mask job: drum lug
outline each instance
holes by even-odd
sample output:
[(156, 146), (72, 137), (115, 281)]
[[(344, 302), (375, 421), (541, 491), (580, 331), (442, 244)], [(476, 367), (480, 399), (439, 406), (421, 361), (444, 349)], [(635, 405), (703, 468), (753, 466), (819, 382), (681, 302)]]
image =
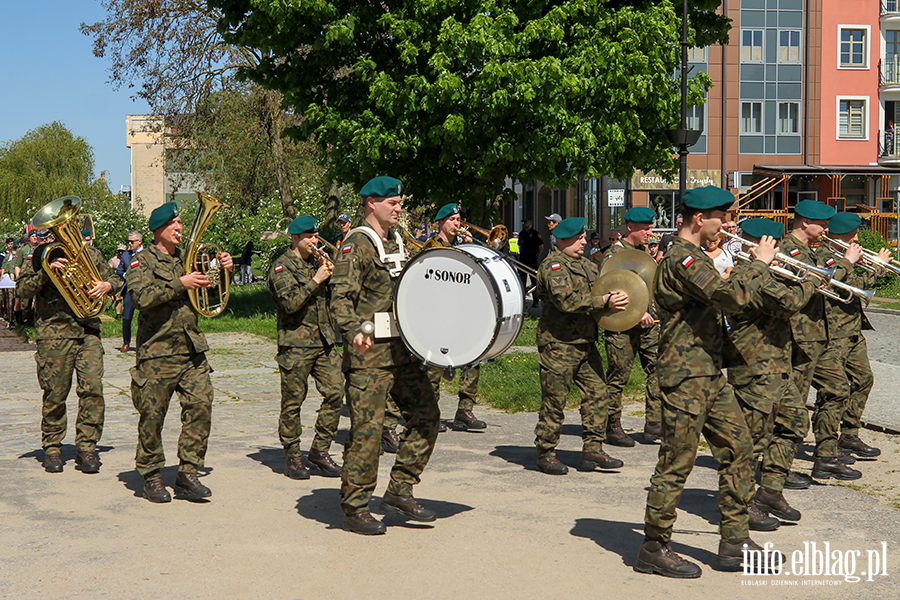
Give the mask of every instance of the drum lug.
[(455, 375), (455, 369), (453, 368), (448, 368), (444, 370), (443, 374), (443, 378), (447, 380), (448, 381), (452, 381)]

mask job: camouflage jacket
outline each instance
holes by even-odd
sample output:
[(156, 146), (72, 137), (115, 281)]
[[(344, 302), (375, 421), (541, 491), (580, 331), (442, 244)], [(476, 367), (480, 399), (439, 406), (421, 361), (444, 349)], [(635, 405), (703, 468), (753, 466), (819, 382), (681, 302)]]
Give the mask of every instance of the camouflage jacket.
[[(826, 341), (828, 337), (826, 325), (824, 296), (820, 294), (814, 294), (805, 307), (793, 315), (791, 319), (791, 326), (794, 342), (800, 342)], [(818, 255), (813, 249), (797, 240), (792, 234), (787, 234), (779, 244), (780, 252), (808, 264), (816, 265), (820, 264)]]
[[(793, 282), (767, 272), (761, 279), (759, 291), (745, 308), (738, 313), (726, 316), (727, 332), (725, 347), (725, 366), (729, 367), (729, 380), (738, 385), (748, 383), (754, 374), (791, 373), (791, 335), (790, 320), (793, 314), (805, 306), (816, 290), (816, 280), (807, 280), (800, 282)], [(730, 278), (745, 278), (750, 265), (745, 261), (738, 261)]]
[[(723, 362), (724, 328), (722, 313), (735, 313), (747, 306), (756, 294), (768, 269), (762, 261), (753, 261), (742, 277), (721, 278), (712, 261), (702, 250), (683, 238), (675, 236), (671, 247), (660, 263), (655, 275), (654, 294), (660, 318), (661, 329), (657, 367), (660, 386), (672, 387), (689, 377), (720, 375)], [(686, 407), (687, 412), (692, 412), (699, 407)]]
[[(83, 339), (86, 335), (99, 333), (102, 328), (99, 316), (82, 320), (77, 318), (69, 305), (60, 293), (43, 268), (35, 271), (31, 254), (28, 254), (21, 268), (20, 275), (16, 283), (16, 294), (25, 300), (35, 299), (35, 331), (37, 340), (62, 339)], [(121, 285), (121, 279), (108, 265), (99, 251), (92, 246), (84, 246), (85, 252), (93, 262), (102, 280), (113, 285), (113, 294)]]
[(189, 299), (187, 291), (180, 280), (184, 273), (181, 250), (176, 248), (174, 256), (161, 252), (154, 244), (150, 244), (132, 258), (126, 273), (126, 281), (135, 308), (139, 311), (137, 339), (137, 360), (205, 352), (208, 348), (205, 336), (198, 328), (198, 317)]
[(335, 344), (335, 337), (329, 308), (330, 298), (330, 288), (327, 281), (321, 284), (317, 283), (313, 278), (319, 267), (317, 260), (312, 256), (305, 260), (300, 258), (289, 249), (271, 263), (268, 275), (269, 291), (275, 301), (277, 308), (278, 347), (321, 347)]
[(24, 266), (25, 262), (31, 260), (30, 256), (32, 255), (32, 248), (30, 244), (24, 244), (18, 248), (15, 257), (14, 261), (12, 264), (13, 269), (17, 267), (21, 270)]
[(537, 328), (537, 343), (539, 347), (551, 342), (557, 342), (569, 344), (596, 343), (598, 336), (598, 326), (591, 313), (604, 307), (603, 297), (594, 297), (591, 293), (591, 288), (598, 276), (598, 268), (587, 258), (573, 258), (555, 248), (541, 263), (537, 273), (537, 285), (536, 292), (541, 302), (541, 315)]
[[(364, 321), (373, 321), (375, 312), (392, 312), (392, 295), (395, 283), (390, 276), (388, 266), (381, 262), (373, 241), (365, 234), (351, 231), (342, 245), (331, 279), (332, 296), (331, 311), (337, 325), (345, 340), (343, 356), (343, 369), (375, 368), (410, 363), (414, 359), (399, 337), (384, 339), (370, 338), (374, 344), (363, 353), (356, 352), (351, 343)], [(385, 253), (393, 253), (399, 250), (392, 234), (383, 242)]]
[[(646, 249), (642, 246), (635, 246), (623, 239), (610, 246), (602, 256), (601, 270), (608, 260), (615, 254), (623, 250), (628, 249), (637, 250), (646, 253)], [(645, 327), (638, 324), (633, 328), (624, 332), (619, 332), (622, 334), (629, 334), (630, 332), (648, 330), (656, 326), (655, 324)], [(658, 316), (655, 304), (652, 300), (647, 312), (656, 319)], [(617, 332), (606, 332), (608, 336)]]
[[(860, 335), (863, 330), (874, 330), (862, 309), (861, 299), (855, 297), (848, 303), (844, 303), (825, 297), (825, 310), (829, 339), (843, 338)], [(883, 269), (880, 269), (874, 274), (867, 271), (857, 270), (847, 259), (843, 258), (843, 253), (836, 253), (824, 244), (819, 248), (819, 255), (822, 266), (836, 269), (834, 279), (860, 289), (867, 290), (875, 287), (877, 277), (883, 275)], [(834, 290), (846, 297), (847, 292), (840, 290)]]

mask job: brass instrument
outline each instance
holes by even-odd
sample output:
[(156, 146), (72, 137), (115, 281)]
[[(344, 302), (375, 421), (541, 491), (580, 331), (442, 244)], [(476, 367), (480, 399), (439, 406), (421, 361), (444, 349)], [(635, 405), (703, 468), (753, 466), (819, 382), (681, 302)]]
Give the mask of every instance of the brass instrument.
[(223, 252), (218, 245), (211, 243), (200, 243), (200, 239), (217, 211), (226, 205), (222, 202), (198, 191), (198, 209), (189, 232), (183, 260), (185, 276), (196, 271), (206, 276), (211, 284), (209, 288), (200, 288), (188, 291), (189, 300), (196, 311), (205, 317), (212, 318), (224, 311), (230, 295), (230, 273), (224, 273), (217, 257)]
[(407, 243), (405, 247), (407, 252), (410, 257), (415, 256), (425, 248), (424, 243), (420, 242), (410, 233), (403, 227), (398, 224), (393, 227)]
[[(90, 298), (89, 293), (96, 283), (101, 281), (100, 275), (86, 249), (80, 226), (76, 217), (82, 202), (77, 196), (68, 196), (58, 199), (42, 207), (32, 219), (32, 224), (35, 228), (52, 230), (57, 241), (44, 247), (40, 264), (78, 319), (85, 319), (97, 316), (107, 309), (110, 299), (105, 296), (98, 299)], [(62, 269), (51, 269), (50, 265), (61, 253), (68, 263)]]
[[(874, 274), (877, 268), (884, 269), (896, 275), (900, 275), (900, 262), (894, 259), (888, 262), (883, 261), (878, 255), (878, 253), (861, 247), (862, 251), (862, 258), (854, 265)], [(829, 244), (840, 247), (845, 251), (849, 249), (850, 244), (839, 240), (830, 238), (824, 235), (822, 240)]]
[[(289, 217), (284, 217), (277, 223), (275, 231), (263, 231), (260, 235), (260, 241), (275, 241), (280, 235), (291, 241), (291, 235), (287, 233), (287, 229), (293, 219)], [(324, 260), (331, 264), (337, 258), (338, 248), (333, 244), (323, 238), (319, 238), (319, 242), (327, 248), (333, 255), (329, 257), (321, 247), (317, 246), (314, 248), (314, 252), (320, 259), (320, 263)]]
[(457, 233), (459, 235), (467, 235), (475, 240), (474, 236), (472, 236), (470, 230), (477, 232), (485, 237), (485, 242), (478, 242), (483, 245), (498, 251), (505, 243), (508, 238), (508, 229), (502, 224), (494, 227), (489, 231), (478, 227), (470, 223), (463, 221)]

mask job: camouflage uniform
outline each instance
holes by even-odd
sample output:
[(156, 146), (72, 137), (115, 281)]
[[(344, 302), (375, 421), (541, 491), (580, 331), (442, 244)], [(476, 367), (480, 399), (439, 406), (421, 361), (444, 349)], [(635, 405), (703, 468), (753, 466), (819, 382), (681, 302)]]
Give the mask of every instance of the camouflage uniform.
[[(20, 268), (20, 274), (24, 268), (26, 263), (31, 261), (32, 253), (32, 246), (28, 242), (19, 247), (13, 262), (11, 271), (15, 277), (15, 268)], [(28, 323), (32, 321), (33, 316), (32, 312), (33, 300), (30, 298), (23, 298), (21, 301), (21, 313), (19, 316), (20, 322)]]
[[(812, 418), (816, 444), (815, 456), (826, 458), (837, 456), (838, 439), (844, 414), (848, 414), (848, 426), (843, 433), (858, 433), (860, 421), (874, 378), (869, 364), (863, 331), (872, 329), (862, 309), (860, 300), (854, 296), (850, 303), (845, 304), (829, 298), (824, 299), (829, 339), (827, 345), (814, 370), (812, 385), (817, 391), (815, 409)], [(836, 255), (823, 245), (820, 251), (823, 266), (837, 269), (833, 278), (858, 288), (871, 290), (875, 285), (876, 275), (868, 272), (858, 274), (852, 264), (841, 255)]]
[(205, 336), (198, 328), (197, 315), (191, 304), (186, 290), (180, 279), (184, 274), (181, 250), (176, 248), (174, 255), (164, 254), (153, 243), (134, 256), (125, 276), (135, 308), (139, 311), (137, 338), (138, 345), (136, 366), (131, 369), (133, 403), (139, 414), (136, 469), (147, 480), (154, 479), (166, 463), (161, 436), (164, 421), (173, 392), (179, 392), (182, 409), (181, 418), (182, 428), (178, 445), (179, 471), (191, 474), (204, 464), (211, 424), (213, 389), (210, 378), (211, 369), (204, 354), (208, 348)]
[(753, 442), (732, 389), (721, 372), (724, 338), (722, 312), (735, 313), (747, 305), (758, 291), (767, 268), (762, 261), (753, 261), (744, 277), (723, 279), (716, 270), (712, 260), (698, 247), (676, 235), (670, 249), (661, 262), (655, 276), (654, 295), (661, 320), (661, 328), (658, 376), (663, 397), (661, 446), (647, 501), (645, 520), (645, 533), (648, 539), (669, 543), (676, 518), (676, 511), (686, 480), (693, 468), (701, 432), (707, 440), (714, 458), (719, 462), (719, 481), (720, 535), (729, 541), (748, 538), (748, 507), (751, 496)]
[(302, 259), (289, 250), (273, 261), (268, 274), (269, 290), (277, 306), (278, 340), (278, 354), (276, 358), (279, 365), (282, 397), (279, 424), (279, 435), (287, 459), (301, 457), (300, 440), (302, 431), (301, 406), (306, 397), (308, 388), (307, 380), (311, 373), (323, 398), (315, 426), (316, 433), (311, 447), (327, 453), (337, 432), (342, 409), (343, 385), (339, 355), (335, 348), (335, 338), (329, 306), (330, 292), (328, 282), (320, 284), (312, 280), (320, 266), (315, 258)]
[[(417, 483), (432, 453), (438, 432), (439, 408), (426, 372), (417, 362), (399, 338), (372, 339), (373, 344), (362, 354), (353, 349), (352, 342), (364, 321), (373, 321), (375, 312), (388, 312), (392, 310), (391, 296), (394, 285), (387, 266), (381, 262), (373, 241), (363, 233), (351, 231), (343, 245), (332, 276), (332, 314), (346, 342), (343, 357), (347, 402), (351, 419), (351, 433), (344, 450), (341, 493), (343, 511), (349, 516), (366, 511), (377, 482), (380, 443), (385, 416), (385, 405), (389, 394), (396, 400), (406, 424), (391, 475), (388, 492), (400, 496), (412, 495), (412, 486)], [(396, 253), (399, 249), (392, 236), (383, 243), (386, 253)]]
[[(808, 431), (808, 416), (806, 408), (791, 378), (791, 316), (806, 305), (815, 292), (816, 281), (808, 279), (800, 283), (793, 283), (769, 273), (763, 276), (760, 291), (741, 312), (725, 317), (729, 326), (725, 347), (725, 357), (729, 382), (733, 388), (752, 436), (754, 464), (762, 457), (762, 487), (781, 492), (797, 450)], [(731, 274), (732, 278), (744, 278), (750, 264), (740, 260)]]
[(598, 275), (597, 267), (589, 259), (573, 258), (554, 248), (538, 269), (536, 294), (543, 308), (537, 329), (537, 340), (542, 399), (535, 440), (538, 457), (554, 456), (560, 437), (567, 397), (573, 381), (581, 394), (581, 405), (583, 452), (598, 452), (605, 440), (610, 400), (605, 383), (602, 361), (597, 347), (598, 327), (591, 313), (604, 307), (603, 298), (591, 295), (591, 286)]
[[(636, 352), (640, 357), (641, 365), (646, 375), (645, 398), (645, 421), (649, 423), (659, 422), (661, 418), (661, 396), (656, 371), (656, 363), (659, 339), (659, 325), (655, 323), (647, 328), (639, 324), (628, 330), (620, 332), (605, 331), (605, 344), (608, 367), (606, 374), (607, 385), (611, 399), (610, 418), (621, 418), (622, 408), (622, 392), (630, 377)], [(623, 239), (610, 246), (602, 258), (603, 263), (618, 252), (627, 249), (644, 251), (643, 247), (636, 247)], [(657, 314), (652, 302), (648, 311), (656, 320)]]
[[(103, 349), (100, 337), (101, 327), (100, 318), (78, 319), (43, 268), (35, 272), (30, 253), (22, 265), (16, 288), (17, 295), (26, 301), (35, 300), (36, 308), (35, 330), (37, 345), (36, 359), (38, 380), (43, 392), (41, 432), (43, 450), (48, 454), (59, 453), (67, 430), (66, 401), (71, 387), (73, 370), (77, 375), (76, 393), (79, 399), (76, 426), (76, 448), (83, 452), (93, 451), (102, 434), (105, 408), (102, 385), (103, 369)], [(109, 267), (98, 250), (91, 246), (85, 246), (86, 257), (93, 261), (102, 280), (111, 284), (115, 291), (121, 284), (121, 280)]]

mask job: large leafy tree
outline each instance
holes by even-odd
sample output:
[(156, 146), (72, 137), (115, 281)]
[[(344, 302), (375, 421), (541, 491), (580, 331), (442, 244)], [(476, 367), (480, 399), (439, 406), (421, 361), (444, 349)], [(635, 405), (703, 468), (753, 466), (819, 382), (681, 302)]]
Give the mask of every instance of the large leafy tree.
[[(676, 6), (669, 0), (556, 0), (386, 0), (378, 3), (337, 0), (209, 0), (210, 6), (223, 10), (218, 31), (237, 47), (252, 48), (259, 60), (241, 71), (253, 81), (284, 94), (286, 105), (305, 118), (293, 131), (301, 140), (313, 136), (329, 161), (330, 173), (337, 180), (361, 183), (378, 173), (400, 176), (418, 203), (457, 200), (480, 211), (489, 211), (508, 177), (570, 186), (578, 175), (629, 177), (634, 168), (672, 172), (675, 162), (664, 132), (679, 124), (679, 92), (673, 76), (680, 61), (681, 2)], [(725, 40), (729, 21), (715, 14), (716, 1), (692, 0), (695, 45)], [(694, 102), (705, 92), (710, 78), (701, 75), (692, 79)]]

